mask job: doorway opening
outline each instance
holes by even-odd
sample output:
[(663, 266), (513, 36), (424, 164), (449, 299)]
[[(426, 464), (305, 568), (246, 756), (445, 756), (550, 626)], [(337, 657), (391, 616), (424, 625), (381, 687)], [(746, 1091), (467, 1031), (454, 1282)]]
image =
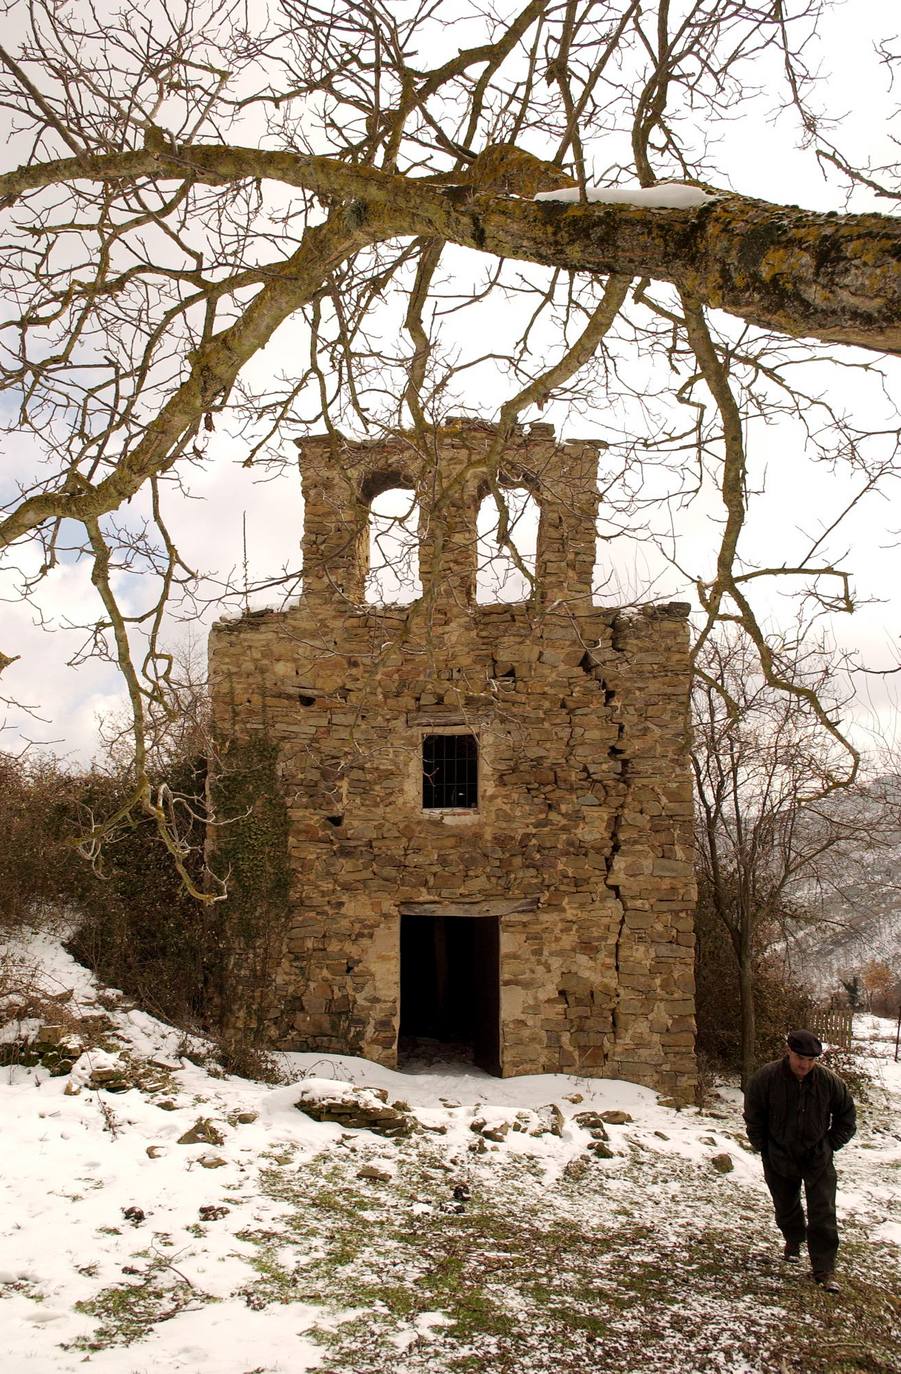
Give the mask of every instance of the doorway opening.
[(500, 1074), (500, 1005), (499, 918), (495, 916), (444, 916), (400, 915), (400, 1005), (399, 1058), (468, 1058), (488, 1073)]

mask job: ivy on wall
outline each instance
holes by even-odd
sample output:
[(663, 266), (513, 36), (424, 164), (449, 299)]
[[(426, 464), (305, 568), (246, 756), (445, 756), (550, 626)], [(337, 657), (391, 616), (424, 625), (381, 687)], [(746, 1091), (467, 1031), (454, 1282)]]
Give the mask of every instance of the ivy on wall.
[(289, 888), (288, 847), (288, 814), (277, 771), (277, 748), (264, 734), (247, 739), (230, 741), (219, 754), (209, 787), (212, 821), (208, 843), (208, 863), (227, 884), (227, 898), (216, 907), (222, 957), (218, 1012), (225, 1042), (259, 1044), (264, 1040), (266, 1021), (273, 1013), (274, 982), (287, 925)]

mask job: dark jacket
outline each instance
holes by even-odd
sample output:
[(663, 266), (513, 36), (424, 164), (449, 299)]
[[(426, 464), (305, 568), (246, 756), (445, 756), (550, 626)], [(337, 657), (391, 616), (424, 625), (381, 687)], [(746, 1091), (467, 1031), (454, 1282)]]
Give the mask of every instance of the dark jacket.
[(745, 1093), (744, 1116), (748, 1139), (754, 1148), (761, 1151), (766, 1164), (779, 1173), (804, 1172), (826, 1166), (834, 1150), (841, 1148), (854, 1135), (856, 1128), (855, 1105), (847, 1087), (837, 1075), (816, 1063), (802, 1081), (791, 1072), (787, 1056), (763, 1066), (752, 1078)]

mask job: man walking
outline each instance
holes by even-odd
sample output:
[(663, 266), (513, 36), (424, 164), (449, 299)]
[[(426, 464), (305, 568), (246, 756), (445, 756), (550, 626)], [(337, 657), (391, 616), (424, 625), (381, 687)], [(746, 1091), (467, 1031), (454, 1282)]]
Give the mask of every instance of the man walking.
[[(854, 1135), (856, 1129), (855, 1104), (845, 1084), (836, 1074), (816, 1062), (822, 1052), (822, 1042), (808, 1030), (796, 1030), (788, 1034), (786, 1055), (761, 1067), (746, 1086), (744, 1112), (747, 1135), (752, 1147), (762, 1154), (764, 1177), (773, 1200), (776, 1222), (784, 1237), (784, 1260), (797, 1262), (805, 1236), (815, 1282), (828, 1292), (840, 1292), (834, 1272), (839, 1240), (836, 1219), (836, 1174), (831, 1157)], [(807, 1213), (806, 1220), (801, 1198), (802, 1182), (806, 1193)]]

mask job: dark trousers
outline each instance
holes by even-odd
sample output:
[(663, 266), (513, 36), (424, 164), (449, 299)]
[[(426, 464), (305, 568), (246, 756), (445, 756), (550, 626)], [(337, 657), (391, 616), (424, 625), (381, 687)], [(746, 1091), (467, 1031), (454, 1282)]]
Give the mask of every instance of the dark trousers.
[[(814, 1170), (791, 1166), (791, 1172), (777, 1172), (764, 1160), (764, 1176), (774, 1204), (775, 1220), (786, 1241), (800, 1244), (806, 1239), (813, 1273), (829, 1273), (834, 1267), (839, 1242), (836, 1218), (836, 1172), (830, 1157), (825, 1164), (821, 1164)], [(806, 1194), (807, 1213), (806, 1220), (801, 1198), (802, 1183)]]

